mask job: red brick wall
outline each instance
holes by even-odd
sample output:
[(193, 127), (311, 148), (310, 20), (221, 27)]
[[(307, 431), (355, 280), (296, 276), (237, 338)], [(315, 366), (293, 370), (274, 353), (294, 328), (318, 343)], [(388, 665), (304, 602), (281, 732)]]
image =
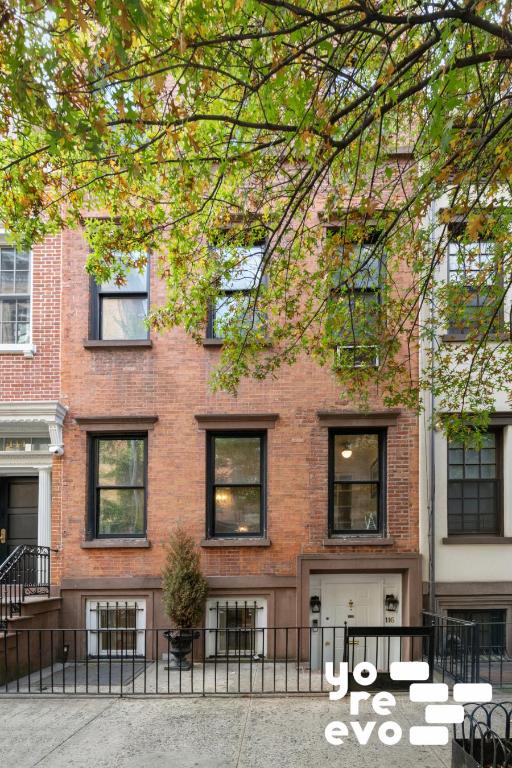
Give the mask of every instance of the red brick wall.
[[(62, 401), (71, 408), (66, 423), (63, 465), (62, 575), (66, 578), (109, 576), (158, 576), (163, 565), (165, 542), (174, 523), (183, 522), (198, 541), (205, 535), (205, 432), (198, 429), (194, 413), (279, 413), (279, 421), (268, 432), (268, 534), (273, 546), (265, 548), (202, 549), (203, 566), (208, 575), (294, 575), (298, 553), (365, 551), (382, 551), (382, 547), (324, 547), (322, 541), (327, 535), (327, 428), (320, 426), (316, 414), (317, 410), (353, 410), (355, 405), (342, 398), (333, 376), (304, 357), (292, 368), (283, 368), (277, 380), (243, 382), (237, 397), (209, 391), (208, 378), (219, 356), (218, 350), (197, 345), (178, 330), (152, 337), (153, 349), (120, 350), (84, 349), (83, 341), (88, 335), (89, 281), (83, 269), (87, 250), (79, 233), (64, 232)], [(87, 497), (86, 470), (86, 433), (73, 422), (74, 416), (113, 416), (130, 414), (158, 415), (158, 421), (149, 435), (148, 549), (81, 549), (80, 544), (84, 537)], [(389, 532), (396, 542), (385, 552), (418, 552), (418, 441), (417, 418), (405, 413), (388, 432), (388, 508)], [(163, 286), (152, 277), (151, 294), (153, 303), (164, 300)], [(382, 404), (374, 396), (371, 407), (382, 411)]]
[(34, 247), (32, 257), (32, 290), (31, 303), (32, 325), (32, 342), (36, 347), (36, 352), (33, 358), (27, 358), (18, 354), (0, 354), (0, 401), (23, 400), (55, 400), (59, 399), (60, 381), (60, 330), (61, 308), (61, 235), (46, 238), (42, 244)]

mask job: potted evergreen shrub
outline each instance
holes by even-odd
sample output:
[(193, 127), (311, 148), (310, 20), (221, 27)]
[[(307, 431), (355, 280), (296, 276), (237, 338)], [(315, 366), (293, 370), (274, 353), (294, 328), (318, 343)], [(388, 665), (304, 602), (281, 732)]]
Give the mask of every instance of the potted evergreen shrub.
[(186, 670), (191, 666), (187, 657), (191, 650), (193, 640), (200, 636), (194, 628), (203, 617), (208, 589), (207, 582), (201, 571), (199, 554), (192, 538), (181, 527), (177, 527), (170, 536), (166, 562), (162, 577), (162, 596), (165, 613), (172, 621), (174, 628), (166, 631), (163, 635), (169, 640), (169, 649), (174, 659), (171, 668)]

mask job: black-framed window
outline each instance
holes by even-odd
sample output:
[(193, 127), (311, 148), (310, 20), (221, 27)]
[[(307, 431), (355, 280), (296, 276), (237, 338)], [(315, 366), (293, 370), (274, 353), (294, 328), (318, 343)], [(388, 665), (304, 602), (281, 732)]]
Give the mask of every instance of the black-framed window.
[(90, 488), (89, 531), (90, 535), (97, 538), (134, 537), (144, 537), (146, 533), (147, 461), (147, 434), (134, 434), (90, 436)]
[[(340, 343), (337, 347), (335, 363), (357, 367), (373, 367), (378, 365), (378, 340), (381, 317), (381, 296), (385, 257), (377, 245), (378, 233), (369, 233), (365, 242), (358, 245), (351, 245), (349, 259), (344, 259), (345, 265), (340, 271), (337, 282), (343, 287), (341, 295), (338, 294), (338, 285), (334, 286), (333, 296), (335, 302), (340, 301), (346, 302), (349, 309), (345, 323), (339, 330)], [(329, 232), (330, 236), (338, 231), (334, 229)]]
[(382, 430), (346, 430), (332, 429), (329, 434), (329, 535), (352, 534), (372, 534), (381, 533), (384, 529), (385, 507), (385, 475), (386, 433)]
[(501, 511), (501, 484), (500, 477), (501, 455), (501, 430), (490, 430), (483, 436), (481, 447), (477, 448), (454, 442), (448, 444), (448, 535), (501, 535), (502, 530)]
[(256, 431), (207, 432), (207, 533), (209, 537), (260, 537), (265, 535), (266, 492), (266, 432)]
[(0, 245), (0, 344), (25, 344), (30, 342), (30, 253), (7, 245)]
[[(264, 282), (261, 272), (264, 252), (264, 242), (258, 242), (250, 245), (231, 246), (227, 244), (225, 248), (226, 259), (233, 263), (229, 276), (221, 280), (219, 295), (210, 310), (208, 322), (208, 337), (221, 339), (225, 336), (224, 329), (236, 316), (246, 325), (255, 323), (259, 325), (264, 321), (260, 315), (255, 319), (253, 310), (250, 306), (251, 296), (261, 281)], [(221, 243), (214, 246), (215, 250), (222, 253), (223, 247)]]
[(457, 315), (449, 320), (449, 332), (455, 334), (466, 334), (483, 323), (492, 324), (493, 330), (499, 331), (503, 322), (503, 308), (497, 308), (496, 288), (502, 286), (502, 279), (493, 262), (495, 255), (495, 242), (489, 239), (466, 242), (464, 238), (464, 228), (454, 223), (450, 228), (450, 239), (448, 243), (448, 279), (450, 284), (459, 286), (465, 299), (462, 309)]
[(145, 320), (148, 314), (149, 292), (149, 271), (147, 263), (142, 270), (133, 268), (126, 274), (126, 282), (122, 285), (118, 285), (113, 281), (99, 285), (92, 279), (92, 332), (93, 338), (108, 341), (135, 340), (144, 340), (148, 338), (149, 332)]

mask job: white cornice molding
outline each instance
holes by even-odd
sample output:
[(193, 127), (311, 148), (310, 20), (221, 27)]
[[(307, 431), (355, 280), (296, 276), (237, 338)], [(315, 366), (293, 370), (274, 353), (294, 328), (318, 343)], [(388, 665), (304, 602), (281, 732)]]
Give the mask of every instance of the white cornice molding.
[(51, 443), (49, 449), (50, 454), (63, 455), (63, 438), (62, 431), (64, 419), (68, 409), (57, 401), (12, 401), (0, 403), (0, 425), (35, 424), (47, 424)]
[(25, 475), (27, 471), (36, 472), (43, 469), (51, 469), (52, 463), (52, 458), (50, 454), (45, 452), (0, 452), (0, 475), (10, 474), (16, 474), (19, 470)]

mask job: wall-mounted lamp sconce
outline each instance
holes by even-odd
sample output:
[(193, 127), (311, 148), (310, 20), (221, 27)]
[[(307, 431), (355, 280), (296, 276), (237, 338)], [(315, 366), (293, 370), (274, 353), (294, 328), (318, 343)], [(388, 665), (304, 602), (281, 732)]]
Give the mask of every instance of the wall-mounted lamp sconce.
[(318, 595), (313, 595), (310, 599), (310, 608), (312, 613), (320, 613), (321, 609), (321, 601)]
[(398, 608), (399, 604), (399, 599), (395, 595), (391, 594), (386, 594), (385, 599), (385, 607), (386, 611), (392, 612), (396, 612)]

